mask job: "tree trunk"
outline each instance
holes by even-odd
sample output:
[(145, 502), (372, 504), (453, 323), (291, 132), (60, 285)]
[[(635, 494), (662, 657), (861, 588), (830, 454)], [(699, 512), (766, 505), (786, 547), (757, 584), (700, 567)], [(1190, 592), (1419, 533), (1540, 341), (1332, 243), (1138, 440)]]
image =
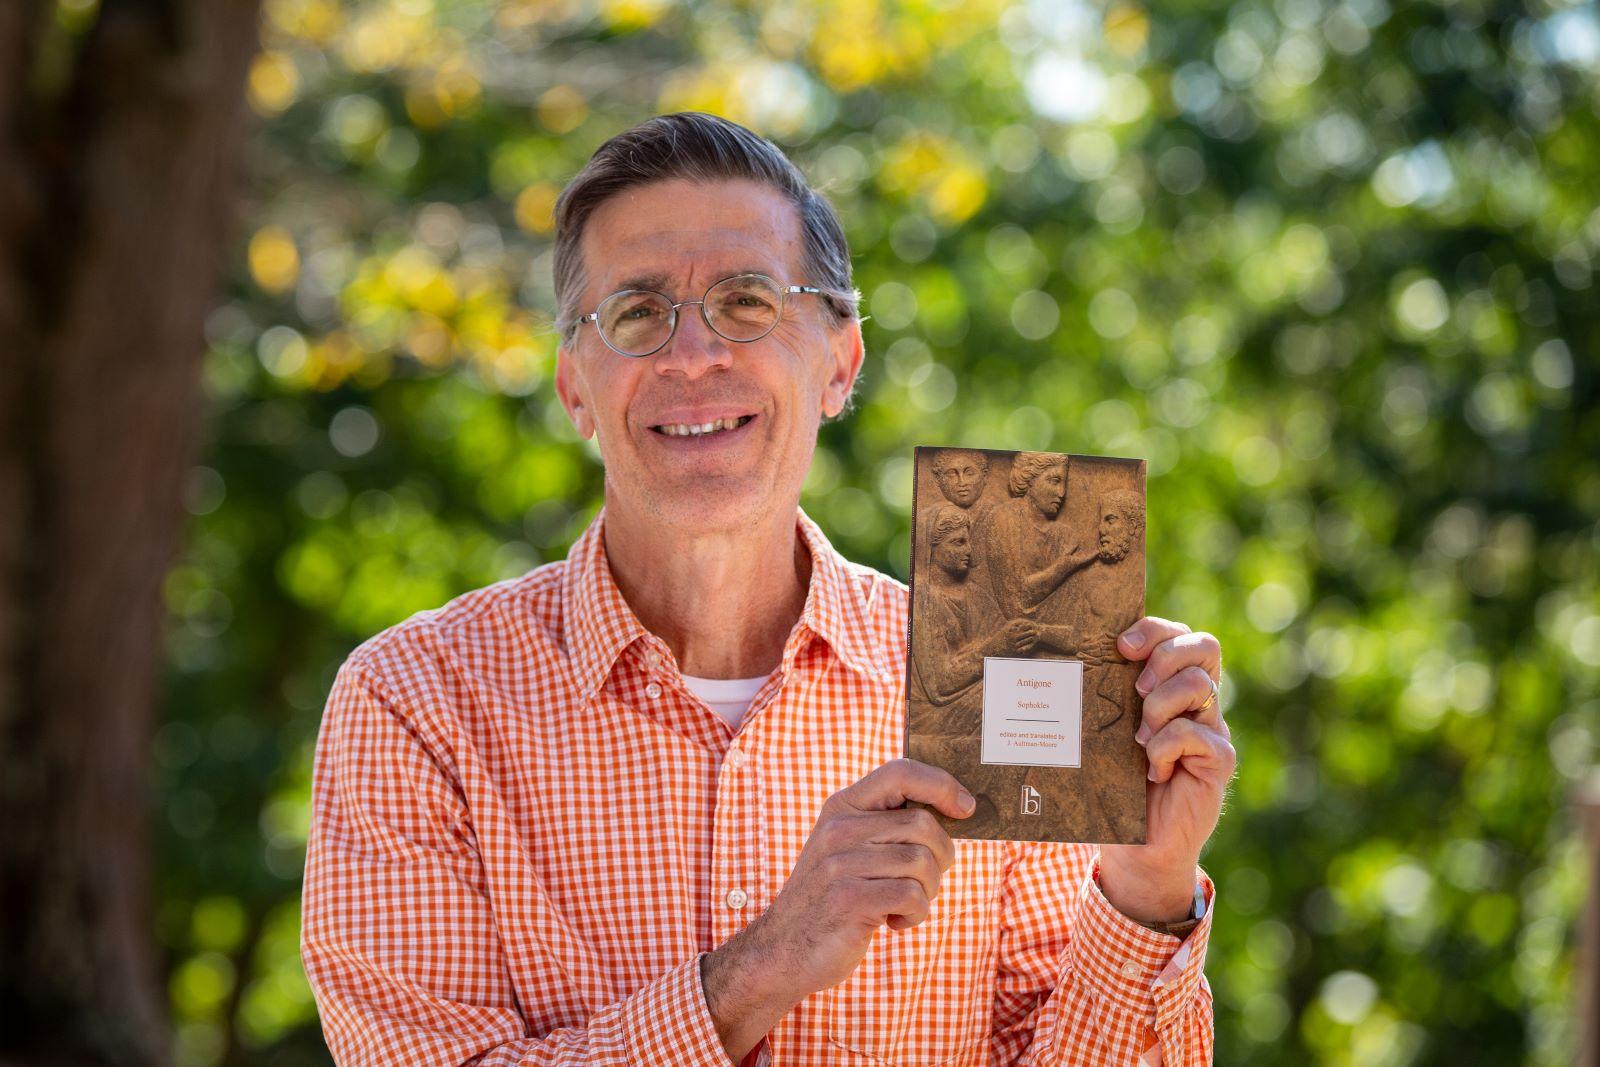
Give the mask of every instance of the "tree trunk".
[(0, 997), (10, 1021), (0, 1029), (0, 1063), (169, 1063), (164, 989), (154, 945), (150, 892), (147, 764), (164, 616), (162, 585), (182, 531), (184, 485), (199, 445), (203, 411), (199, 386), (205, 316), (213, 306), (236, 194), (244, 76), (257, 42), (257, 0), (103, 0), (92, 24), (77, 39), (59, 28), (56, 4), (42, 0), (0, 2), (0, 382), (0, 883)]

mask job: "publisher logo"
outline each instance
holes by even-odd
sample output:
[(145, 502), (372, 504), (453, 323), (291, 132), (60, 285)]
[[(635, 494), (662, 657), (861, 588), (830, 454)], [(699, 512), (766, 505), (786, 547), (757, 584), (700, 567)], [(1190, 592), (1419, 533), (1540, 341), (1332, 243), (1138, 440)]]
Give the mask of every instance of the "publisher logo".
[(1020, 812), (1024, 815), (1032, 815), (1040, 813), (1041, 794), (1029, 785), (1023, 784), (1021, 791), (1021, 803)]

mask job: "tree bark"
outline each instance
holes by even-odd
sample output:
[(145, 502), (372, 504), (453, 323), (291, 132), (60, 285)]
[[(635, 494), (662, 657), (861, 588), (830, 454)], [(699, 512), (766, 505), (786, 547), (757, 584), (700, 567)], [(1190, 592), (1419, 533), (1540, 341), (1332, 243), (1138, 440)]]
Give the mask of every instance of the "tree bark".
[(0, 338), (6, 363), (0, 377), (0, 907), (0, 998), (10, 1022), (0, 1029), (0, 1063), (170, 1063), (164, 987), (157, 962), (150, 894), (147, 764), (164, 618), (162, 585), (182, 532), (184, 486), (201, 441), (203, 321), (214, 304), (236, 193), (245, 73), (257, 42), (257, 0), (105, 0), (58, 81), (41, 76), (40, 57), (56, 19), (54, 3), (12, 0), (0, 6)]

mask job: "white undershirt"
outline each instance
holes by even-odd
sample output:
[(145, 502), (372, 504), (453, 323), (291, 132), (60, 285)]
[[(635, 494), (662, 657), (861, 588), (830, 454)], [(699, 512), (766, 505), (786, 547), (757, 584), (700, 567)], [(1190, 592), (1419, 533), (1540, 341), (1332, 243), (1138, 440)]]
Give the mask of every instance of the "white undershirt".
[(690, 690), (713, 710), (728, 722), (731, 728), (737, 731), (744, 715), (756, 694), (766, 682), (771, 675), (742, 679), (712, 679), (683, 675), (683, 680)]

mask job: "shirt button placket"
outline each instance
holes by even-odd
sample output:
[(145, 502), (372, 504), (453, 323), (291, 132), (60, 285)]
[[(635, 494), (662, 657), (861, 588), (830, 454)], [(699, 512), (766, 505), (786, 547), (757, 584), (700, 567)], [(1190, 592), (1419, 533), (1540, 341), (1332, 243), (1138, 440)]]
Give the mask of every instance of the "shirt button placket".
[(726, 750), (721, 770), (716, 779), (713, 849), (714, 932), (717, 944), (721, 944), (754, 919), (750, 905), (756, 877), (756, 858), (751, 852), (748, 822), (759, 813), (743, 800), (749, 795), (745, 771), (750, 759), (739, 744), (734, 743)]

